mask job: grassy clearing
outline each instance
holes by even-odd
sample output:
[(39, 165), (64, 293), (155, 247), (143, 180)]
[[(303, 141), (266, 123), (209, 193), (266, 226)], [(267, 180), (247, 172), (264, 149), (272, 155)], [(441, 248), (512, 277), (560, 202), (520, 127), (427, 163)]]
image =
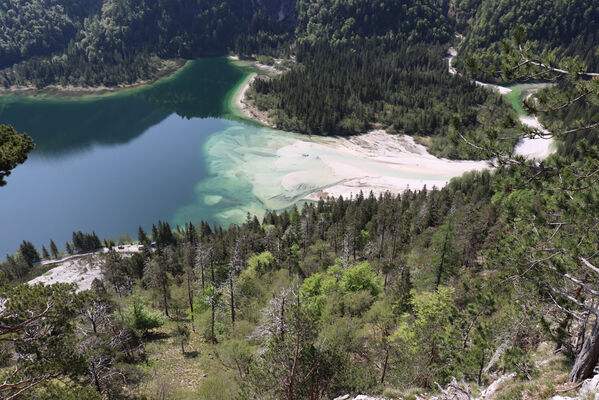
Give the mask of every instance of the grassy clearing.
[(130, 389), (135, 393), (153, 398), (185, 398), (198, 392), (204, 380), (207, 376), (206, 372), (212, 360), (209, 359), (210, 345), (205, 343), (203, 338), (197, 333), (191, 333), (189, 344), (185, 346), (185, 353), (182, 354), (180, 344), (176, 343), (171, 333), (178, 323), (174, 321), (167, 321), (164, 326), (151, 332), (145, 339), (145, 347), (148, 361), (140, 363), (137, 367), (144, 373), (145, 377), (139, 385)]
[(498, 390), (494, 400), (541, 400), (550, 399), (557, 395), (574, 395), (576, 391), (568, 393), (566, 391), (575, 385), (568, 382), (569, 371), (571, 366), (570, 361), (564, 354), (553, 354), (553, 345), (550, 343), (542, 343), (534, 355), (533, 360), (537, 366), (535, 373), (531, 380), (523, 379), (518, 378), (504, 383)]

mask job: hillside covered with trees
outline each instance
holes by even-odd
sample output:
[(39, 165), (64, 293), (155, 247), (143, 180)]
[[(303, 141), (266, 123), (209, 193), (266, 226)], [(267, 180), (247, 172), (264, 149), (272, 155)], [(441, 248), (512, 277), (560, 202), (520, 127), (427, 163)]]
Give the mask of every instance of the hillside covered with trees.
[[(19, 251), (0, 263), (0, 397), (7, 399), (199, 399), (324, 400), (347, 394), (369, 393), (390, 398), (427, 398), (455, 379), (474, 396), (500, 377), (504, 380), (495, 399), (548, 399), (571, 394), (596, 374), (599, 357), (599, 155), (598, 140), (599, 74), (584, 66), (573, 43), (555, 52), (544, 51), (545, 41), (510, 22), (514, 14), (483, 26), (481, 21), (494, 3), (483, 0), (439, 2), (299, 1), (297, 19), (296, 65), (281, 77), (254, 83), (255, 101), (272, 111), (276, 123), (314, 134), (337, 130), (350, 134), (378, 125), (399, 132), (437, 135), (430, 149), (457, 158), (472, 152), (492, 161), (495, 170), (466, 174), (444, 187), (377, 196), (363, 193), (349, 199), (329, 198), (278, 212), (268, 211), (261, 220), (249, 214), (243, 224), (222, 227), (203, 222), (174, 227), (160, 220), (149, 233), (139, 228), (135, 251), (121, 252), (112, 238), (101, 239), (94, 233), (74, 232), (64, 254), (52, 240), (40, 251), (25, 239)], [(450, 76), (442, 56), (452, 37), (446, 37), (444, 23), (466, 29), (463, 50), (497, 42), (489, 31), (509, 23), (512, 38), (502, 37), (500, 70), (503, 80), (556, 82), (523, 102), (524, 109), (541, 120), (548, 130), (518, 127), (499, 98), (471, 84), (467, 77)], [(162, 57), (216, 51), (215, 37), (252, 48), (259, 43), (219, 29), (219, 21), (258, 15), (223, 1), (193, 2), (207, 13), (176, 8), (187, 21), (168, 23), (170, 10), (157, 18), (167, 25), (153, 40), (165, 40), (164, 54), (150, 54), (141, 46), (140, 57)], [(44, 275), (60, 255), (71, 255), (99, 274), (89, 290), (78, 291), (77, 284), (27, 285), (28, 280)], [(9, 127), (0, 127), (0, 178), (26, 159), (33, 143)], [(86, 49), (95, 58), (104, 38), (125, 48), (138, 33), (89, 16), (82, 25), (103, 31)], [(554, 139), (559, 150), (545, 160), (527, 159), (512, 152), (515, 141), (542, 137)], [(550, 10), (522, 12), (531, 24), (550, 30), (575, 2), (544, 3)], [(113, 9), (104, 3), (100, 12), (146, 27), (146, 8), (113, 0)], [(389, 11), (429, 17), (440, 25), (407, 24), (382, 18)], [(367, 12), (386, 26), (384, 33), (361, 17), (342, 25), (335, 14)], [(584, 36), (595, 12), (588, 2), (580, 6), (588, 26), (567, 26), (573, 38)], [(282, 32), (267, 46), (275, 53), (292, 33), (273, 15), (266, 16)], [(467, 64), (474, 76), (493, 70), (495, 59), (482, 57)], [(494, 11), (532, 7), (533, 2), (499, 1)], [(201, 15), (207, 19), (192, 38), (184, 32)], [(107, 253), (86, 253), (106, 245)], [(574, 58), (556, 55), (563, 51), (576, 53)], [(430, 26), (424, 36), (419, 35), (421, 25)], [(477, 43), (474, 32), (489, 38)]]
[[(148, 234), (139, 228), (138, 241), (143, 250), (129, 255), (118, 253), (109, 239), (104, 244), (114, 249), (90, 262), (100, 266), (103, 279), (95, 281), (90, 291), (77, 294), (73, 285), (32, 286), (18, 284), (46, 271), (34, 262), (50, 255), (44, 246), (41, 256), (29, 242), (23, 242), (20, 252), (0, 264), (0, 277), (4, 300), (0, 318), (1, 354), (19, 354), (19, 358), (3, 358), (0, 367), (2, 393), (28, 398), (109, 398), (328, 399), (348, 393), (366, 392), (401, 398), (435, 391), (455, 378), (469, 382), (473, 395), (500, 374), (514, 380), (503, 386), (502, 398), (520, 398), (529, 393), (545, 399), (578, 388), (578, 383), (592, 376), (599, 357), (599, 324), (597, 303), (597, 162), (599, 151), (590, 139), (597, 129), (596, 121), (580, 119), (553, 126), (552, 138), (562, 141), (572, 134), (580, 135), (577, 152), (561, 145), (559, 152), (545, 161), (527, 161), (503, 148), (493, 137), (477, 138), (461, 130), (463, 137), (489, 157), (494, 154), (497, 171), (466, 174), (443, 188), (375, 196), (362, 194), (352, 199), (328, 199), (279, 213), (267, 212), (262, 221), (248, 215), (246, 223), (226, 229), (203, 222), (174, 228), (161, 221)], [(506, 49), (504, 71), (521, 79), (534, 75), (562, 82), (527, 106), (530, 111), (549, 120), (556, 117), (554, 111), (595, 105), (599, 82), (572, 73), (566, 59), (555, 68), (526, 62), (537, 57), (527, 43), (515, 41)], [(100, 245), (96, 235), (74, 232), (70, 252), (85, 251)], [(525, 129), (518, 137), (535, 137), (542, 132)], [(56, 245), (50, 242), (50, 252), (56, 257)]]
[[(35, 0), (22, 5), (18, 2), (10, 3), (0, 10), (0, 19), (3, 23), (0, 35), (0, 67), (12, 67), (0, 70), (0, 85), (8, 87), (13, 85), (43, 87), (52, 84), (72, 84), (78, 86), (112, 86), (148, 79), (156, 75), (166, 59), (177, 58), (192, 59), (201, 56), (223, 55), (235, 47), (251, 52), (266, 52), (277, 46), (279, 33), (284, 37), (289, 22), (278, 22), (250, 0), (235, 1), (227, 0), (192, 0), (176, 1), (168, 0), (133, 2), (119, 0), (89, 1), (57, 0), (49, 1)], [(248, 35), (259, 38), (260, 42), (243, 39)]]
[[(301, 65), (275, 79), (255, 81), (247, 96), (258, 108), (269, 112), (272, 123), (280, 129), (320, 135), (348, 135), (362, 133), (374, 128), (382, 128), (390, 132), (422, 137), (433, 136), (428, 150), (438, 156), (456, 159), (479, 159), (480, 153), (455, 137), (456, 126), (480, 136), (486, 135), (486, 130), (500, 126), (508, 131), (517, 127), (516, 116), (501, 96), (477, 86), (465, 77), (449, 75), (444, 57), (447, 49), (444, 45), (414, 44), (388, 39), (369, 39), (340, 44), (320, 43), (304, 43), (297, 48), (297, 62)], [(513, 148), (514, 141), (505, 141), (506, 148)]]
[[(518, 25), (522, 26), (528, 39), (536, 42), (539, 49), (553, 52), (558, 58), (562, 56), (579, 57), (587, 67), (594, 70), (598, 69), (599, 59), (597, 49), (599, 26), (599, 2), (595, 0), (559, 1), (546, 0), (540, 1), (518, 0), (455, 1), (456, 15), (462, 15), (462, 32), (465, 37), (459, 48), (462, 61), (473, 56), (488, 68), (492, 67), (497, 71), (501, 66), (502, 40), (510, 36), (512, 30)], [(490, 79), (489, 74), (485, 78)]]

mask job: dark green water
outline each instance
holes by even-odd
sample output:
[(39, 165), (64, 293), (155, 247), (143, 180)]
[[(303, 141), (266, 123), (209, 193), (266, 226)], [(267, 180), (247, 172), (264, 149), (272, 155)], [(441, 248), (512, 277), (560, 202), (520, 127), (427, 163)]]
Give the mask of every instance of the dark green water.
[(232, 204), (212, 201), (206, 207), (197, 204), (196, 184), (211, 177), (205, 158), (204, 145), (209, 137), (233, 127), (250, 131), (260, 129), (237, 117), (231, 108), (233, 94), (252, 72), (249, 68), (236, 65), (224, 58), (198, 60), (189, 63), (177, 73), (150, 86), (124, 91), (114, 94), (71, 99), (13, 95), (0, 97), (0, 123), (13, 125), (18, 131), (27, 133), (33, 137), (37, 147), (24, 165), (17, 167), (8, 179), (8, 185), (0, 189), (0, 254), (15, 252), (21, 240), (29, 240), (40, 247), (52, 238), (62, 248), (74, 230), (94, 231), (101, 237), (114, 237), (127, 232), (136, 235), (138, 225), (148, 228), (159, 219), (181, 224), (187, 219), (215, 221), (214, 215)]

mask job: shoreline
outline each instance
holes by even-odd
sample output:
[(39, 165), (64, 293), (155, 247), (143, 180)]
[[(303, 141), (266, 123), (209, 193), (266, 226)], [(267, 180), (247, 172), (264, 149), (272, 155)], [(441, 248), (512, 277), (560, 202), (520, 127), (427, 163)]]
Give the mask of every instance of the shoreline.
[[(283, 172), (281, 186), (288, 197), (295, 197), (294, 193), (303, 193), (299, 198), (305, 201), (316, 201), (330, 197), (342, 196), (348, 199), (352, 196), (356, 196), (362, 191), (366, 196), (371, 190), (376, 196), (386, 192), (397, 194), (410, 190), (420, 190), (425, 186), (429, 189), (443, 187), (453, 178), (471, 171), (479, 171), (490, 168), (487, 161), (449, 160), (435, 157), (427, 151), (425, 146), (415, 143), (412, 137), (404, 135), (392, 135), (383, 130), (372, 130), (352, 137), (330, 136), (312, 136), (289, 132), (295, 139), (293, 143), (282, 147), (276, 152), (277, 161), (270, 165), (269, 170)], [(268, 111), (260, 111), (247, 100), (247, 92), (251, 84), (260, 74), (255, 72), (247, 78), (233, 98), (233, 107), (245, 117), (273, 129), (277, 129), (268, 117)], [(259, 197), (263, 203), (269, 203), (269, 195), (260, 193)], [(250, 63), (260, 70), (258, 63)], [(247, 165), (244, 170), (255, 169)], [(252, 182), (261, 186), (264, 182)]]
[[(293, 143), (277, 149), (277, 161), (270, 165), (269, 170), (282, 172), (283, 177), (280, 183), (288, 197), (299, 193), (302, 200), (312, 201), (341, 196), (348, 198), (357, 196), (362, 191), (366, 196), (371, 191), (377, 196), (386, 192), (397, 194), (410, 190), (430, 189), (434, 186), (441, 188), (448, 184), (451, 179), (472, 171), (479, 171), (491, 168), (488, 161), (449, 160), (435, 157), (428, 152), (425, 146), (415, 143), (413, 138), (405, 135), (392, 135), (382, 130), (376, 130), (349, 137), (330, 136), (322, 137), (314, 137), (297, 134)], [(266, 112), (261, 112), (251, 105), (247, 98), (247, 91), (258, 74), (252, 74), (245, 82), (235, 97), (234, 106), (246, 117), (276, 130)], [(536, 159), (543, 159), (550, 155), (552, 146), (551, 141), (546, 139), (529, 139), (521, 141), (515, 150), (517, 154)], [(475, 83), (504, 95), (513, 92), (511, 88), (477, 82)], [(458, 74), (457, 69), (452, 71), (451, 60), (458, 53), (453, 50), (448, 57), (449, 72)], [(259, 196), (265, 204), (269, 198), (263, 195)], [(531, 126), (526, 119), (521, 117), (521, 123)]]
[(0, 96), (17, 95), (21, 95), (30, 97), (39, 96), (68, 97), (83, 97), (91, 95), (96, 95), (115, 94), (127, 90), (145, 87), (153, 84), (161, 79), (166, 78), (180, 71), (190, 61), (181, 58), (165, 60), (167, 65), (157, 71), (156, 76), (150, 79), (140, 81), (128, 84), (120, 84), (116, 86), (88, 86), (90, 87), (67, 85), (51, 85), (41, 88), (37, 88), (33, 86), (12, 86), (8, 88), (0, 87)]
[(251, 66), (261, 72), (254, 72), (247, 77), (245, 82), (233, 97), (233, 107), (242, 116), (269, 127), (273, 129), (277, 129), (271, 120), (268, 115), (268, 111), (261, 111), (248, 100), (247, 93), (251, 85), (258, 77), (262, 77), (268, 79), (273, 76), (277, 76), (285, 72), (270, 65), (262, 64), (260, 62), (252, 60), (242, 60), (237, 56), (228, 56), (228, 60)]
[(233, 106), (245, 117), (274, 129), (276, 128), (268, 116), (268, 111), (261, 111), (247, 100), (247, 92), (252, 84), (259, 75), (257, 72), (248, 77), (245, 83), (239, 91), (234, 97), (234, 102)]
[[(383, 130), (374, 130), (367, 133), (347, 138), (341, 137), (323, 138), (322, 143), (312, 142), (307, 145), (299, 141), (289, 148), (301, 153), (303, 157), (310, 156), (311, 150), (328, 150), (326, 154), (320, 154), (319, 158), (336, 182), (329, 186), (316, 190), (305, 196), (304, 200), (316, 201), (330, 197), (342, 196), (347, 199), (359, 195), (361, 190), (366, 197), (372, 191), (374, 195), (378, 196), (387, 192), (395, 195), (403, 193), (408, 190), (422, 190), (425, 186), (429, 191), (434, 187), (441, 188), (447, 185), (451, 179), (473, 171), (481, 171), (490, 167), (486, 161), (450, 160), (436, 157), (429, 153), (423, 145), (417, 144), (411, 136), (390, 134)], [(287, 185), (302, 185), (308, 182), (295, 182), (294, 177), (288, 177)], [(303, 179), (311, 179), (304, 174)]]

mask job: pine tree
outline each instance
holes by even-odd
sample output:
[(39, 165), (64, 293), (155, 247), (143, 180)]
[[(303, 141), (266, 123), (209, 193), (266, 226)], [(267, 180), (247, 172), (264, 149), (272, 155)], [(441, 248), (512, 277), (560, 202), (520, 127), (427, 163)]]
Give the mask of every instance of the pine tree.
[(50, 257), (50, 255), (48, 251), (45, 246), (44, 244), (42, 247), (42, 258), (45, 259), (49, 259)]
[(26, 263), (31, 267), (36, 263), (40, 261), (40, 257), (38, 251), (32, 243), (28, 241), (23, 241), (19, 249), (22, 256)]
[(52, 239), (50, 242), (50, 251), (52, 255), (53, 258), (58, 258), (59, 252), (59, 251), (54, 241)]

